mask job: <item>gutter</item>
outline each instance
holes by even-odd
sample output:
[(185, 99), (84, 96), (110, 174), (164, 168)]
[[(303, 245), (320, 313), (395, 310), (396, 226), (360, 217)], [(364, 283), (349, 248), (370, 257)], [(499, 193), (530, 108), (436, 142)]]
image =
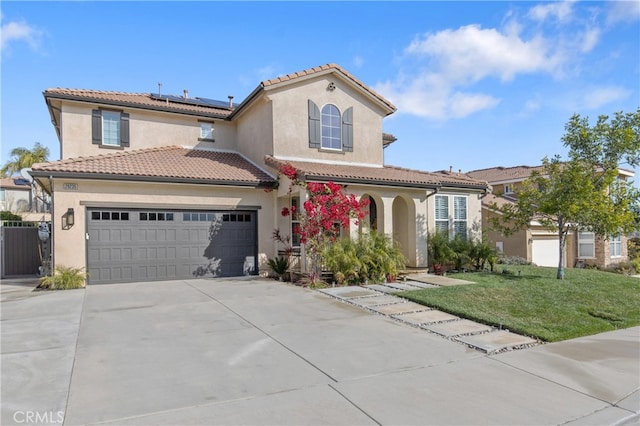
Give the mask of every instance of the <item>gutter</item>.
[(165, 177), (151, 176), (123, 175), (75, 172), (52, 172), (32, 170), (31, 173), (33, 177), (41, 177), (54, 176), (60, 178), (98, 180), (117, 180), (141, 182), (176, 183), (187, 184), (196, 184), (209, 185), (230, 186), (256, 188), (271, 188), (275, 186), (275, 181), (248, 182), (244, 181), (230, 181), (186, 178)]

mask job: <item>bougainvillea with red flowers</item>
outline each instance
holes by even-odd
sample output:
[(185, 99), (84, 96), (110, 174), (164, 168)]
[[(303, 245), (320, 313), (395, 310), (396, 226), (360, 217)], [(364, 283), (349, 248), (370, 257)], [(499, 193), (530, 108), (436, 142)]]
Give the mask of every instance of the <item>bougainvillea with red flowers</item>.
[[(293, 185), (304, 187), (308, 194), (308, 198), (303, 204), (303, 209), (298, 214), (299, 225), (293, 230), (300, 235), (300, 241), (305, 245), (313, 263), (312, 269), (317, 269), (319, 251), (324, 245), (336, 240), (340, 236), (340, 228), (348, 228), (351, 219), (355, 219), (357, 223), (366, 216), (369, 199), (358, 200), (355, 195), (345, 193), (342, 185), (332, 182), (308, 182), (298, 179), (298, 171), (290, 164), (286, 164), (280, 168), (280, 172), (291, 180)], [(282, 216), (288, 216), (296, 213), (294, 208), (284, 207), (281, 212)]]

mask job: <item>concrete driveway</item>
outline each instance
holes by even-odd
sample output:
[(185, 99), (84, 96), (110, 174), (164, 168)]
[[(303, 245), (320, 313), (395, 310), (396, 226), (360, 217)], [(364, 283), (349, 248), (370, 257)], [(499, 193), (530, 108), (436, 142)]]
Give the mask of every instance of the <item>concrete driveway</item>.
[(40, 293), (2, 301), (2, 424), (28, 424), (27, 415), (39, 423), (90, 424), (182, 425), (187, 424), (536, 424), (638, 424), (640, 408), (640, 327), (490, 356), (434, 334), (355, 307), (318, 292), (266, 279), (221, 279), (92, 286), (84, 290)]

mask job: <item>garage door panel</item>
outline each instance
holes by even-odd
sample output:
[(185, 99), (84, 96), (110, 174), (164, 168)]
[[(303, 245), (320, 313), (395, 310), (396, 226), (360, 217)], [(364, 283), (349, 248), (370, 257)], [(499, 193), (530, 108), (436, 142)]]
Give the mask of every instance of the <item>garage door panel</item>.
[(255, 259), (257, 254), (255, 212), (194, 212), (108, 211), (104, 209), (89, 209), (87, 257), (91, 284), (100, 283), (220, 276), (237, 276), (255, 272), (255, 262), (246, 259)]

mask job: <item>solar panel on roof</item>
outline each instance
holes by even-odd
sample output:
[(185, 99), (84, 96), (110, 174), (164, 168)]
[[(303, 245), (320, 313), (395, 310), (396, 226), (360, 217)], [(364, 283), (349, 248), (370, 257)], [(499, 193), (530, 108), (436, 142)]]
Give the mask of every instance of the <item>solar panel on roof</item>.
[(228, 109), (229, 105), (228, 102), (221, 101), (212, 99), (195, 97), (196, 98), (186, 98), (178, 96), (172, 95), (160, 95), (151, 93), (150, 96), (152, 99), (164, 101), (169, 100), (167, 101), (183, 104), (200, 106), (222, 108)]

